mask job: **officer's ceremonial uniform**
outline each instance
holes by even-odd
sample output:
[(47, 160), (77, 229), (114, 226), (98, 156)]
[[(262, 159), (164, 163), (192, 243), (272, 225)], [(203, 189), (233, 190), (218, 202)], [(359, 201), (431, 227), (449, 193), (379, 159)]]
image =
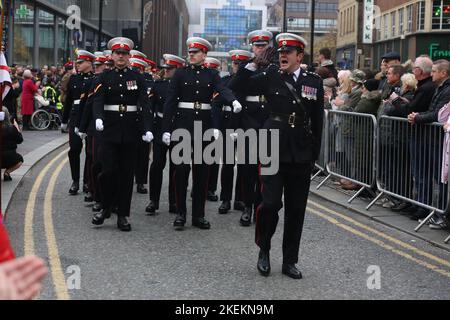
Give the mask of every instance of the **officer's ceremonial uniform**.
[[(257, 130), (261, 129), (269, 114), (268, 105), (263, 95), (248, 95), (247, 84), (244, 83), (239, 86), (231, 84), (230, 88), (240, 96), (245, 96), (243, 103), (243, 110), (240, 116), (240, 120), (239, 127), (245, 131), (250, 129)], [(240, 220), (241, 225), (247, 227), (251, 225), (254, 208), (255, 211), (261, 200), (260, 187), (258, 176), (258, 165), (249, 163), (246, 160), (246, 164), (241, 165), (243, 184), (243, 199), (246, 208)], [(268, 45), (274, 36), (271, 32), (262, 30), (257, 30), (250, 33), (248, 36), (249, 43), (253, 45)], [(251, 155), (259, 155), (257, 145), (246, 145), (244, 153), (247, 160)], [(263, 72), (263, 67), (255, 71), (256, 74)]]
[[(71, 76), (68, 83), (67, 88), (62, 123), (63, 130), (68, 124), (69, 128), (69, 142), (70, 146), (69, 157), (71, 172), (73, 183), (69, 192), (71, 195), (75, 195), (79, 192), (80, 170), (80, 157), (83, 147), (83, 142), (78, 134), (77, 122), (79, 118), (79, 110), (82, 94), (88, 91), (90, 87), (93, 73), (89, 72), (85, 74), (79, 73)], [(92, 63), (95, 60), (96, 56), (89, 52), (80, 49), (78, 52), (77, 63), (87, 61)], [(87, 177), (84, 177), (84, 182), (87, 182)]]
[[(99, 179), (101, 183), (103, 211), (93, 216), (93, 224), (102, 225), (105, 219), (110, 217), (113, 204), (118, 203), (118, 228), (123, 231), (131, 231), (131, 226), (126, 218), (130, 216), (130, 210), (133, 191), (133, 184), (138, 144), (141, 139), (150, 143), (154, 137), (151, 133), (152, 117), (145, 78), (139, 73), (127, 67), (118, 68), (118, 61), (114, 68), (101, 74), (94, 92), (94, 117), (96, 121), (96, 130), (102, 132), (102, 145), (101, 152), (102, 172)], [(133, 49), (134, 43), (129, 39), (120, 37), (112, 39), (108, 44), (114, 55), (124, 54), (123, 59), (129, 58), (129, 52)]]
[[(268, 276), (270, 272), (269, 252), (271, 248), (271, 239), (275, 232), (279, 218), (278, 213), (283, 206), (282, 198), (284, 193), (285, 222), (284, 227), (283, 250), (283, 273), (295, 279), (300, 279), (302, 275), (295, 265), (298, 261), (299, 248), (309, 191), (312, 168), (320, 153), (324, 107), (324, 99), (323, 82), (318, 75), (304, 71), (300, 68), (293, 74), (284, 74), (277, 65), (270, 65), (265, 71), (256, 75), (246, 68), (241, 68), (236, 77), (237, 83), (249, 83), (248, 90), (253, 94), (264, 94), (271, 108), (271, 113), (263, 128), (267, 130), (279, 130), (279, 153), (280, 167), (277, 174), (269, 176), (262, 176), (263, 186), (263, 201), (257, 212), (256, 241), (261, 250), (258, 263), (258, 269), (262, 275)], [(303, 38), (292, 34), (281, 34), (276, 38), (279, 45), (279, 51), (305, 50), (306, 42)], [(286, 82), (295, 90), (297, 97), (292, 93)]]
[[(166, 102), (170, 78), (163, 78), (155, 81), (155, 82), (150, 94), (154, 116), (154, 121), (153, 132), (155, 136), (153, 143), (153, 160), (151, 165), (149, 174), (150, 198), (150, 203), (146, 208), (146, 212), (153, 216), (159, 210), (161, 193), (163, 178), (163, 173), (167, 163), (167, 155), (170, 148), (162, 142), (163, 131), (162, 130), (162, 124), (164, 116), (164, 106)], [(169, 166), (169, 212), (173, 213), (177, 213), (175, 192), (174, 185), (174, 165), (171, 160)], [(185, 60), (177, 56), (166, 53), (163, 57), (165, 62), (162, 68), (169, 69), (185, 67)]]
[[(203, 65), (191, 65), (177, 70), (169, 86), (166, 103), (164, 108), (163, 129), (163, 140), (167, 145), (167, 137), (170, 137), (171, 129), (184, 129), (190, 132), (192, 145), (194, 137), (194, 122), (201, 122), (203, 131), (213, 128), (212, 109), (211, 105), (214, 93), (218, 93), (229, 104), (240, 110), (241, 106), (229, 89), (223, 86), (218, 71), (209, 69)], [(210, 229), (210, 224), (205, 219), (205, 200), (208, 184), (208, 167), (203, 161), (198, 164), (193, 163), (193, 206), (192, 210), (193, 225), (202, 229)], [(174, 223), (176, 229), (184, 228), (186, 221), (186, 196), (190, 171), (190, 164), (175, 165), (175, 180), (178, 215)], [(189, 38), (187, 44), (190, 52), (208, 52), (212, 47), (208, 41), (200, 38)], [(220, 119), (215, 119), (213, 123), (219, 123)]]

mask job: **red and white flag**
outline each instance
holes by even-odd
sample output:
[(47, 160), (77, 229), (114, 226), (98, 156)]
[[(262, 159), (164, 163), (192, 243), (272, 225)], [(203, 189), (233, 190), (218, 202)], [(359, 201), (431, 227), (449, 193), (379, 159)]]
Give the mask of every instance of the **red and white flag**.
[(0, 52), (0, 85), (2, 85), (4, 89), (3, 91), (2, 100), (4, 100), (10, 89), (12, 84), (10, 72), (10, 70), (7, 64), (5, 56), (3, 52)]

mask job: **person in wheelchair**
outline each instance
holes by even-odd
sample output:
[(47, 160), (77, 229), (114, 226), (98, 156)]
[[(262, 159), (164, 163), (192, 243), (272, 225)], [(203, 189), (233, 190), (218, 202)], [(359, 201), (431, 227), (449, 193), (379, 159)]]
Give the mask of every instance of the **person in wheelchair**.
[(43, 93), (43, 98), (49, 102), (49, 105), (44, 107), (45, 110), (51, 113), (55, 113), (59, 115), (62, 119), (62, 114), (57, 105), (58, 105), (58, 94), (56, 90), (56, 85), (54, 81), (55, 80), (50, 80), (44, 88)]

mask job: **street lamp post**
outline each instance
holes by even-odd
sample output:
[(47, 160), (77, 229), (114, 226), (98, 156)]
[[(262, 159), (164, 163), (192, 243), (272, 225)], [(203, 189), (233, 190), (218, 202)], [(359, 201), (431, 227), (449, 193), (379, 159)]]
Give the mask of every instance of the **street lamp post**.
[(283, 33), (287, 32), (287, 1), (289, 0), (284, 0), (283, 11), (283, 22), (282, 31)]
[(103, 20), (103, 1), (105, 0), (99, 0), (99, 24), (98, 47), (98, 51), (101, 51), (102, 49), (102, 38)]
[(314, 46), (315, 34), (314, 36), (315, 30), (315, 0), (311, 0), (311, 42), (310, 46), (311, 50), (311, 66), (314, 62)]

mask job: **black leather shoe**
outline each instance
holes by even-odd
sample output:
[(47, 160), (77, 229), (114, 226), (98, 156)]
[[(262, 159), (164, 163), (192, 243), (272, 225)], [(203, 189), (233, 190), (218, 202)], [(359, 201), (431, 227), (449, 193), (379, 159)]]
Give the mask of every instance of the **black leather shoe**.
[(83, 193), (88, 193), (89, 191), (88, 185), (86, 184), (84, 184), (83, 187)]
[(283, 274), (293, 279), (297, 279), (298, 280), (303, 278), (302, 273), (297, 268), (295, 265), (296, 264), (283, 264), (282, 271)]
[(231, 202), (229, 201), (223, 201), (222, 205), (220, 206), (218, 212), (219, 210), (219, 214), (228, 214), (228, 213), (231, 209)]
[(101, 203), (97, 202), (96, 202), (93, 207), (93, 209), (92, 207), (93, 212), (99, 212), (102, 210), (102, 206)]
[(88, 192), (85, 196), (84, 201), (87, 203), (91, 203), (95, 200), (94, 199), (92, 194)]
[(69, 194), (72, 195), (77, 195), (79, 191), (79, 183), (77, 182), (73, 182), (73, 183), (69, 191)]
[(118, 218), (117, 225), (120, 230), (124, 232), (130, 232), (131, 230), (131, 226), (126, 217), (119, 216)]
[(192, 223), (193, 226), (199, 228), (203, 230), (209, 230), (211, 227), (210, 223), (205, 219), (204, 218), (200, 218), (198, 219), (194, 219)]
[(174, 226), (175, 230), (179, 231), (184, 230), (184, 229), (186, 222), (186, 217), (187, 216), (178, 214), (176, 220), (174, 222)]
[(138, 184), (137, 187), (137, 193), (142, 194), (148, 194), (148, 191), (143, 184)]
[(259, 272), (262, 276), (267, 277), (269, 276), (271, 271), (270, 260), (270, 253), (262, 250), (260, 250), (258, 261), (257, 268)]
[(9, 182), (12, 181), (12, 178), (10, 174), (5, 172), (4, 175), (4, 180), (5, 182)]
[(239, 201), (235, 202), (234, 203), (234, 210), (239, 211), (245, 211), (245, 204), (243, 202)]
[(151, 200), (150, 201), (150, 202), (148, 206), (146, 208), (146, 212), (150, 214), (148, 215), (155, 215), (157, 210), (160, 209), (157, 207), (159, 207), (156, 203)]
[(241, 226), (246, 227), (247, 227), (251, 226), (252, 222), (252, 218), (253, 210), (250, 206), (249, 208), (245, 208), (245, 210), (241, 217), (240, 222)]
[(169, 213), (173, 214), (177, 214), (178, 213), (176, 204), (171, 204), (169, 207)]
[(211, 202), (217, 202), (219, 201), (219, 197), (213, 192), (209, 191), (207, 196), (207, 200)]
[(110, 218), (111, 216), (111, 211), (109, 210), (103, 209), (102, 211), (94, 214), (93, 218), (92, 223), (97, 226), (103, 225), (105, 220)]

